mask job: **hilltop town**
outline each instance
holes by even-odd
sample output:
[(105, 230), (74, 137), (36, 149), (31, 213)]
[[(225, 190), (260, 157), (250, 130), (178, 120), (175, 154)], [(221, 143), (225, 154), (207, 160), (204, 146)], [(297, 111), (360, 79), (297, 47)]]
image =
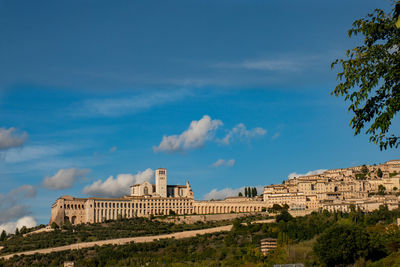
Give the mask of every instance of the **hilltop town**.
[(167, 185), (167, 170), (163, 168), (156, 170), (155, 179), (155, 185), (148, 182), (131, 186), (130, 194), (121, 198), (75, 198), (71, 196), (61, 196), (52, 206), (50, 224), (54, 223), (60, 225), (68, 221), (72, 224), (93, 223), (122, 218), (126, 218), (176, 214), (180, 215), (236, 213), (249, 212), (264, 212), (278, 206), (286, 206), (291, 214), (297, 216), (302, 216), (318, 210), (339, 211), (347, 212), (354, 208), (364, 211), (371, 211), (377, 209), (382, 205), (386, 205), (391, 210), (399, 207), (400, 181), (400, 160), (392, 160), (383, 164), (375, 165), (365, 165), (340, 169), (328, 170), (320, 174), (296, 177), (285, 181), (281, 184), (266, 186), (262, 195), (254, 197), (229, 197), (223, 200), (198, 201), (194, 199), (192, 188), (188, 182), (184, 185)]
[(381, 205), (387, 205), (389, 209), (399, 208), (400, 180), (400, 160), (392, 160), (383, 164), (375, 165), (365, 165), (340, 169), (327, 170), (320, 174), (296, 177), (285, 181), (282, 184), (266, 186), (263, 195), (263, 200), (270, 206), (274, 204), (284, 205), (285, 204), (289, 205), (291, 211), (296, 214), (303, 215), (310, 211), (321, 210), (338, 211), (338, 210), (346, 212), (352, 207), (359, 208), (363, 211), (371, 211), (376, 209)]

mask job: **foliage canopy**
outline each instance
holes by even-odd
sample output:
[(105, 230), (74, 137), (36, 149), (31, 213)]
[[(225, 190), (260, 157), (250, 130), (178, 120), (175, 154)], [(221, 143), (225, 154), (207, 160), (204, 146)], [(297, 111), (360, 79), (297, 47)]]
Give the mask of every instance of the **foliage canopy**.
[(400, 144), (400, 135), (391, 133), (390, 128), (400, 108), (400, 29), (396, 27), (397, 15), (386, 14), (383, 10), (377, 9), (371, 14), (365, 18), (357, 20), (353, 23), (353, 28), (348, 31), (349, 37), (360, 35), (364, 36), (362, 45), (357, 46), (350, 50), (347, 50), (345, 59), (338, 59), (333, 62), (331, 67), (338, 65), (342, 68), (337, 75), (339, 83), (331, 93), (336, 96), (345, 96), (345, 100), (352, 102), (348, 108), (354, 115), (350, 122), (356, 136), (366, 127), (366, 134), (370, 136), (370, 141), (379, 145), (380, 149), (397, 148)]

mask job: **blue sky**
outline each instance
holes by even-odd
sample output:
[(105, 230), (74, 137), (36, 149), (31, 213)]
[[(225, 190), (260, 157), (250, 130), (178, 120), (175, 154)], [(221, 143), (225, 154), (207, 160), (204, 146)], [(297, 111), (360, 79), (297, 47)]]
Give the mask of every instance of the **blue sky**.
[[(172, 184), (182, 184), (189, 179), (197, 199), (226, 195), (243, 186), (261, 186), (281, 182), (294, 172), (303, 174), (309, 171), (383, 162), (400, 156), (397, 150), (380, 151), (365, 135), (355, 136), (348, 123), (351, 117), (343, 100), (329, 95), (336, 83), (336, 71), (329, 68), (331, 62), (359, 43), (359, 39), (348, 39), (347, 31), (355, 19), (363, 17), (375, 8), (390, 10), (392, 1), (362, 1), (120, 1), (111, 5), (109, 1), (0, 1), (0, 10), (0, 113), (0, 189), (0, 225), (16, 221), (24, 216), (31, 216), (39, 223), (48, 223), (51, 205), (59, 196), (68, 194), (79, 197), (121, 194), (121, 185), (148, 179), (157, 167), (168, 168), (168, 181)], [(398, 118), (393, 127), (398, 132)], [(18, 200), (12, 194), (22, 196)], [(108, 184), (103, 182), (111, 176)]]

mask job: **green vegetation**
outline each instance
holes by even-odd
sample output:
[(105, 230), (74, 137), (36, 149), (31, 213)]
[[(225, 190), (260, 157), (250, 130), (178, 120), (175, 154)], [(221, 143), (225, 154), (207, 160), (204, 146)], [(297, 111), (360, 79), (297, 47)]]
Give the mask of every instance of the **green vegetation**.
[[(363, 44), (346, 51), (346, 59), (338, 59), (332, 63), (332, 69), (335, 65), (339, 65), (340, 69), (337, 77), (340, 82), (331, 93), (337, 96), (345, 96), (345, 100), (351, 101), (348, 110), (354, 113), (354, 115), (350, 122), (356, 136), (364, 129), (370, 137), (370, 141), (379, 145), (380, 149), (387, 149), (387, 147), (398, 147), (400, 144), (400, 137), (389, 132), (392, 121), (400, 109), (400, 78), (399, 71), (400, 67), (399, 56), (400, 31), (396, 26), (397, 16), (392, 16), (392, 14), (386, 14), (383, 10), (377, 9), (365, 18), (357, 20), (353, 23), (353, 28), (348, 31), (349, 37), (358, 35), (362, 35)], [(398, 2), (397, 13), (400, 7)]]
[(383, 177), (383, 173), (381, 169), (379, 167), (377, 171), (377, 175), (380, 179), (381, 178)]
[[(230, 224), (233, 221), (206, 222), (208, 223), (199, 222), (194, 224), (177, 224), (157, 221), (145, 218), (133, 218), (131, 219), (121, 219), (113, 221), (108, 221), (104, 223), (90, 224), (84, 224), (73, 226), (70, 224), (66, 224), (60, 229), (55, 226), (54, 231), (35, 234), (24, 237), (21, 233), (22, 229), (18, 234), (10, 236), (7, 240), (0, 241), (0, 246), (4, 246), (0, 253), (3, 254), (59, 246), (82, 242), (86, 242), (118, 238), (152, 235), (164, 234), (189, 230), (201, 229)], [(254, 216), (249, 219), (253, 219), (258, 218)]]
[(391, 178), (397, 175), (398, 173), (396, 171), (392, 173), (389, 173), (389, 177)]
[[(244, 193), (246, 197), (254, 197), (258, 195), (256, 187), (245, 187), (245, 193)], [(241, 194), (240, 192), (239, 194)]]
[[(38, 254), (30, 256), (17, 256), (7, 261), (0, 261), (0, 266), (58, 266), (65, 261), (73, 260), (77, 266), (250, 266), (269, 266), (280, 263), (303, 263), (307, 266), (344, 266), (354, 264), (358, 266), (397, 266), (400, 261), (400, 230), (398, 226), (393, 224), (400, 215), (400, 210), (389, 211), (384, 205), (372, 213), (364, 213), (354, 207), (350, 213), (332, 212), (324, 211), (319, 213), (315, 212), (307, 216), (294, 218), (284, 209), (277, 217), (277, 223), (261, 224), (240, 224), (250, 218), (235, 220), (232, 231), (178, 240), (171, 239), (148, 243), (97, 247), (79, 250), (53, 253), (44, 255)], [(259, 250), (260, 240), (267, 237), (277, 238), (279, 247), (266, 256), (262, 255)], [(145, 219), (140, 223), (144, 229), (154, 227), (153, 222)], [(171, 224), (170, 227), (177, 227)]]
[(282, 206), (278, 205), (280, 204), (275, 204), (271, 207), (273, 208), (268, 208), (268, 212), (271, 213), (276, 213), (284, 211), (287, 211), (289, 208), (290, 207), (286, 204), (285, 204)]
[(378, 195), (385, 195), (386, 188), (384, 187), (386, 186), (380, 185), (378, 187)]
[(366, 175), (362, 173), (356, 173), (355, 176), (356, 180), (366, 180)]
[(368, 173), (368, 169), (366, 165), (362, 165), (361, 169), (361, 173), (365, 175), (369, 174)]
[(0, 236), (0, 241), (4, 241), (5, 240), (7, 236), (5, 230), (3, 230)]
[(362, 228), (356, 225), (348, 224), (335, 224), (324, 232), (317, 240), (314, 247), (317, 254), (322, 262), (329, 266), (335, 266), (341, 264), (352, 264), (359, 258), (363, 258), (368, 256), (368, 246), (369, 240), (367, 232)]

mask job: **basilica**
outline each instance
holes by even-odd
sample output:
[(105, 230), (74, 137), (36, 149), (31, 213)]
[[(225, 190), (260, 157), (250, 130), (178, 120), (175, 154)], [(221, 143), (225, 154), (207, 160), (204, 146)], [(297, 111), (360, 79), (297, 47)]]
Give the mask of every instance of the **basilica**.
[(266, 186), (262, 195), (254, 197), (234, 196), (219, 200), (200, 201), (194, 199), (192, 188), (188, 181), (183, 185), (167, 185), (167, 172), (166, 168), (160, 168), (155, 171), (155, 185), (147, 182), (130, 186), (130, 194), (120, 198), (77, 198), (70, 196), (63, 196), (57, 199), (52, 206), (50, 224), (54, 222), (59, 225), (68, 222), (72, 224), (89, 223), (96, 223), (121, 218), (125, 218), (175, 214), (179, 215), (265, 212), (275, 204), (288, 206), (292, 215), (304, 215), (314, 211), (323, 210), (348, 212), (353, 206), (364, 211), (371, 211), (384, 204), (390, 209), (399, 208), (400, 198), (400, 160), (392, 160), (383, 164), (375, 165), (366, 165), (340, 169), (328, 170), (319, 174), (295, 177), (287, 180), (280, 184)]

